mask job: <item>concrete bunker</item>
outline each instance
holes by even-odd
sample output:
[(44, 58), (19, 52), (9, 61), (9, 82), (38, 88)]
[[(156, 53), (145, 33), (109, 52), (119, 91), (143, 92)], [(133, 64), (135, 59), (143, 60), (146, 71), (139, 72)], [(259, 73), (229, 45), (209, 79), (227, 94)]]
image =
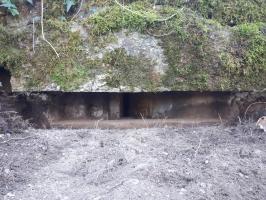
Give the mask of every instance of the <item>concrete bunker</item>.
[[(223, 120), (225, 121), (235, 114), (229, 102), (231, 96), (231, 92), (170, 92), (148, 93), (86, 93), (74, 92), (70, 93), (60, 92), (46, 92), (42, 93), (32, 93), (27, 96), (22, 93), (23, 98), (20, 99), (18, 105), (20, 112), (27, 119), (34, 118), (40, 121), (44, 120), (44, 124), (48, 121), (51, 125), (63, 123), (67, 121), (72, 123), (79, 122), (87, 123), (96, 121), (133, 120), (141, 120), (145, 119), (156, 120), (168, 120), (199, 121), (219, 122)], [(37, 113), (43, 113), (37, 115), (43, 118), (33, 116)], [(48, 127), (47, 125), (42, 125), (41, 127)], [(41, 121), (39, 124), (43, 124)], [(21, 99), (23, 99), (23, 104)]]
[(11, 80), (11, 75), (10, 71), (6, 69), (3, 65), (0, 64), (0, 91), (3, 91), (7, 93), (11, 93), (12, 92), (12, 88), (10, 80)]

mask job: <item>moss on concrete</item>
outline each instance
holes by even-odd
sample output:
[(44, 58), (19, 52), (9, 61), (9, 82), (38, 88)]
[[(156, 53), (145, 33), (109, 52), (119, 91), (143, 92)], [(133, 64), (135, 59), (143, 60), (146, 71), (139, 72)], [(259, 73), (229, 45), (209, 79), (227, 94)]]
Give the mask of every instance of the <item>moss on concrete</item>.
[[(72, 11), (67, 14), (61, 0), (52, 1), (48, 0), (46, 4), (45, 21), (45, 31), (47, 39), (52, 43), (60, 54), (60, 58), (57, 58), (49, 46), (40, 39), (40, 23), (36, 23), (36, 32), (37, 42), (34, 55), (31, 48), (32, 44), (31, 25), (27, 23), (27, 29), (21, 30), (8, 24), (1, 23), (0, 28), (0, 57), (0, 64), (4, 64), (18, 79), (22, 78), (26, 79), (24, 87), (28, 90), (38, 90), (49, 83), (56, 83), (63, 91), (73, 91), (97, 74), (107, 74), (106, 82), (109, 87), (117, 87), (126, 86), (133, 90), (137, 88), (149, 91), (156, 91), (162, 87), (174, 90), (243, 90), (262, 89), (266, 87), (265, 79), (266, 75), (265, 54), (265, 1), (261, 0), (256, 1), (250, 0), (218, 1), (169, 1), (169, 4), (159, 8), (153, 9), (153, 1), (146, 0), (142, 1), (126, 2), (127, 7), (135, 12), (134, 14), (123, 9), (109, 0), (95, 0), (84, 4), (81, 11), (84, 19), (79, 18), (75, 21), (68, 20), (77, 11), (78, 5), (74, 6)], [(123, 30), (136, 31), (152, 36), (157, 37), (164, 51), (168, 68), (162, 76), (154, 72), (154, 63), (146, 58), (128, 55), (122, 48), (105, 54), (102, 58), (92, 58), (91, 53), (98, 53), (110, 43), (115, 43), (117, 40), (113, 33)], [(72, 32), (71, 27), (75, 22), (87, 31), (87, 36), (82, 36), (80, 32)], [(229, 42), (217, 38), (224, 29), (229, 33)], [(88, 14), (90, 9), (94, 7), (100, 8), (95, 14)], [(218, 48), (216, 43), (221, 40), (222, 46)], [(20, 18), (24, 18), (29, 11), (25, 11)], [(168, 20), (159, 20), (176, 14)], [(237, 25), (233, 29), (226, 25)]]
[(207, 19), (213, 19), (224, 25), (229, 25), (233, 26), (235, 25), (239, 25), (243, 23), (248, 23), (261, 22), (266, 20), (266, 2), (263, 0), (199, 0), (192, 0), (188, 1), (186, 0), (182, 0), (176, 1), (174, 0), (169, 2), (174, 6), (180, 7), (184, 6), (190, 8), (198, 13)]
[(23, 72), (21, 72), (21, 68), (23, 63), (26, 59), (26, 52), (18, 48), (18, 43), (19, 39), (23, 39), (24, 37), (24, 33), (22, 32), (13, 32), (2, 25), (0, 23), (0, 47), (1, 45), (0, 52), (0, 64), (4, 65), (8, 70), (10, 70), (13, 76), (19, 76), (19, 74)]
[(120, 88), (120, 86), (124, 86), (129, 87), (132, 92), (137, 89), (140, 90), (154, 91), (160, 84), (160, 80), (157, 74), (153, 71), (153, 67), (154, 63), (146, 58), (129, 56), (124, 49), (117, 49), (113, 51), (105, 54), (103, 61), (105, 65), (107, 75), (106, 82), (108, 86), (116, 88)]
[[(98, 13), (94, 15), (90, 18), (88, 18), (87, 22), (91, 27), (91, 32), (95, 35), (100, 35), (105, 34), (111, 32), (118, 31), (124, 28), (126, 29), (138, 31), (143, 31), (149, 27), (158, 17), (157, 13), (153, 10), (147, 6), (148, 5), (144, 2), (136, 2), (129, 5), (128, 9), (134, 10), (137, 14), (133, 14), (121, 8), (120, 6), (116, 5), (113, 6), (108, 8), (102, 12)], [(143, 16), (138, 16), (141, 15)], [(146, 17), (141, 17), (144, 16)]]
[(249, 24), (243, 24), (238, 26), (234, 28), (233, 32), (233, 36), (231, 39), (231, 44), (226, 52), (221, 52), (221, 62), (224, 69), (222, 76), (224, 77), (228, 77), (227, 84), (227, 88), (234, 88), (239, 90), (243, 88), (250, 90), (255, 87), (258, 88), (266, 88), (265, 76), (266, 78), (266, 36), (263, 30), (266, 24), (260, 23), (251, 23)]

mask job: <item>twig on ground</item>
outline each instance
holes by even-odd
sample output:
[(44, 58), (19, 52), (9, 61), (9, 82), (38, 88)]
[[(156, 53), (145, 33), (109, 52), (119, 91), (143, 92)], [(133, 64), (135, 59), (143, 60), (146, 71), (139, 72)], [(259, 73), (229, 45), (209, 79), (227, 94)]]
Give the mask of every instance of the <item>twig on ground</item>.
[(239, 123), (242, 124), (242, 121), (239, 115), (238, 117)]
[(220, 122), (221, 126), (223, 123), (222, 119), (219, 112), (218, 115)]
[(198, 145), (197, 148), (194, 153), (194, 160), (197, 156), (197, 155), (202, 143), (202, 139), (201, 137)]
[(167, 126), (166, 122), (167, 118), (165, 115), (162, 121), (162, 124), (164, 131), (165, 134), (165, 129)]
[(79, 9), (78, 10), (75, 15), (71, 18), (71, 21), (76, 18), (81, 10), (84, 0), (81, 0), (80, 3)]
[(149, 128), (148, 124), (143, 115), (142, 114), (141, 112), (140, 115), (146, 126), (146, 128)]
[(99, 122), (103, 120), (102, 118), (98, 120), (97, 121), (95, 127), (95, 129), (98, 129)]
[(266, 102), (255, 102), (251, 104), (250, 104), (245, 111), (244, 115), (244, 119), (246, 119), (246, 116), (248, 111), (253, 105), (260, 104), (266, 104)]
[(29, 137), (21, 138), (12, 138), (8, 140), (1, 142), (0, 143), (1, 144), (5, 144), (11, 141), (24, 140), (36, 137), (34, 136), (27, 136)]
[(108, 190), (108, 193), (112, 192), (114, 190), (119, 187), (123, 185), (125, 181), (124, 180), (122, 181), (116, 185), (112, 187)]
[(58, 58), (59, 56), (59, 55), (55, 48), (54, 47), (46, 38), (44, 32), (44, 24), (43, 20), (44, 8), (43, 9), (44, 5), (43, 0), (41, 0), (41, 30), (42, 38), (52, 49), (55, 53)]

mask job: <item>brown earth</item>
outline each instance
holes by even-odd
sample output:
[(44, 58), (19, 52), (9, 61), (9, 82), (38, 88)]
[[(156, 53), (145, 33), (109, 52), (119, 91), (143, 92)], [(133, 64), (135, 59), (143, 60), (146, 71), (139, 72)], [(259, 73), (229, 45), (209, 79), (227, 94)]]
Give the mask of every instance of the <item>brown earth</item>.
[(235, 127), (213, 126), (204, 127), (132, 129), (121, 130), (115, 129), (107, 130), (91, 129), (69, 130), (39, 130), (31, 129), (20, 135), (1, 135), (0, 142), (0, 199), (11, 200), (62, 200), (86, 200), (90, 199), (99, 200), (115, 199), (120, 200), (131, 199), (160, 200), (164, 199), (201, 200), (206, 199), (229, 200), (262, 200), (266, 198), (266, 134), (252, 126), (243, 125)]

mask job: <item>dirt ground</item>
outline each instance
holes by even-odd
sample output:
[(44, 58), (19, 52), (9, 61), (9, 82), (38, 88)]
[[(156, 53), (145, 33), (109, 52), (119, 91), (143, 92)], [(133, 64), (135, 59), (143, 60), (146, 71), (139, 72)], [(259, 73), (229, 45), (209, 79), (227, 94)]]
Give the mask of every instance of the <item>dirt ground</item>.
[(266, 200), (266, 134), (252, 126), (243, 125), (235, 127), (212, 126), (206, 127), (178, 128), (152, 128), (148, 129), (108, 130), (89, 129), (75, 130), (28, 130), (22, 134), (0, 136), (0, 199), (9, 200), (122, 200), (130, 199), (153, 200), (207, 200), (211, 199), (218, 200)]

